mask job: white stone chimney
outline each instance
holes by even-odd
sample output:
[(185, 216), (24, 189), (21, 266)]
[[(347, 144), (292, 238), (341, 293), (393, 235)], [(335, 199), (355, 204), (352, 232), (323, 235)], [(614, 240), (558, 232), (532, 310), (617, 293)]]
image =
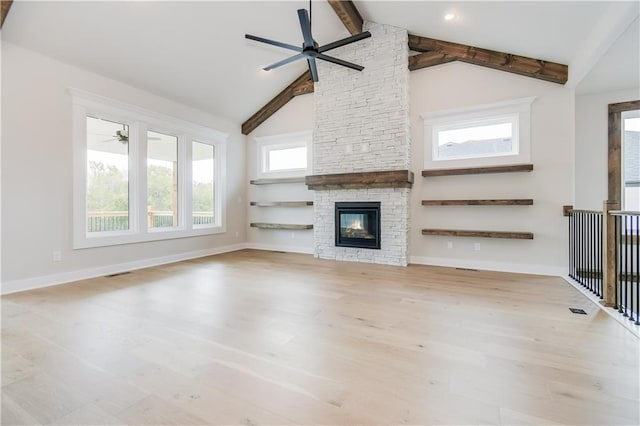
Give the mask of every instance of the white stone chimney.
[[(313, 176), (322, 175), (407, 170), (410, 166), (410, 141), (408, 35), (405, 29), (365, 21), (364, 28), (372, 33), (370, 38), (333, 50), (328, 54), (366, 67), (362, 72), (318, 60), (319, 82), (315, 83), (314, 96), (316, 121), (313, 138)], [(390, 186), (385, 188), (339, 189), (316, 190), (314, 198), (315, 221), (314, 225), (315, 256), (321, 258), (407, 266), (408, 261), (409, 203), (409, 187)], [(335, 247), (334, 220), (334, 203), (343, 201), (373, 201), (381, 203), (381, 250)]]

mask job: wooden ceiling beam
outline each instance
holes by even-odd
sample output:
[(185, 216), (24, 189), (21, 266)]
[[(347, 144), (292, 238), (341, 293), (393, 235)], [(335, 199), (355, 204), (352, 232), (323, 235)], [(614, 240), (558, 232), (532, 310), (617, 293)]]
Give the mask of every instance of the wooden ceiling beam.
[(0, 12), (0, 28), (2, 27), (6, 19), (6, 17), (13, 3), (13, 0), (3, 0), (1, 1)]
[[(409, 49), (420, 52), (439, 53), (459, 61), (526, 76), (560, 84), (566, 84), (568, 77), (568, 66), (552, 62), (505, 53), (471, 46), (418, 36), (409, 34)], [(422, 59), (423, 63), (429, 64), (427, 57)], [(421, 58), (417, 58), (413, 62), (419, 62)], [(433, 64), (420, 67), (437, 65)]]
[(433, 66), (455, 61), (458, 60), (454, 57), (452, 57), (440, 52), (426, 52), (415, 55), (409, 56), (409, 70), (412, 71)]
[(349, 0), (327, 0), (348, 31), (353, 35), (361, 33), (363, 26), (363, 19), (353, 2)]
[[(409, 57), (409, 69), (412, 71), (454, 61), (459, 61), (517, 74), (560, 84), (566, 84), (568, 77), (568, 66), (561, 64), (450, 42), (409, 34), (409, 49), (421, 53)], [(296, 96), (314, 92), (314, 86), (308, 71), (299, 77), (242, 124), (242, 133), (246, 136)], [(352, 0), (327, 0), (347, 29), (353, 35), (362, 32), (363, 20)], [(5, 9), (5, 3), (12, 3), (2, 0), (3, 18), (6, 14)]]
[(241, 128), (242, 134), (247, 135), (250, 133), (287, 103), (296, 96), (313, 92), (313, 82), (309, 71), (306, 71), (293, 82), (278, 94), (265, 105), (242, 124)]

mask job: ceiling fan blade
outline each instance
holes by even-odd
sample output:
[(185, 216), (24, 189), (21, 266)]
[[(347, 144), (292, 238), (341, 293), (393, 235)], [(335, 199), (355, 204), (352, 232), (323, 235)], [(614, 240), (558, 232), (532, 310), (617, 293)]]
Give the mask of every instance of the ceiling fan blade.
[(255, 36), (249, 34), (245, 34), (245, 38), (264, 43), (280, 47), (298, 52), (301, 52), (302, 50), (300, 47), (280, 42), (267, 39), (261, 37)]
[(318, 73), (316, 64), (315, 59), (314, 57), (307, 57), (308, 64), (311, 75), (314, 82), (318, 82), (319, 81), (318, 77)]
[(350, 68), (355, 70), (362, 71), (365, 67), (350, 62), (344, 61), (340, 59), (319, 53), (316, 57), (320, 59)]
[(321, 53), (343, 46), (357, 41), (371, 37), (371, 33), (368, 31), (360, 33), (325, 45), (318, 48), (318, 52)]
[(300, 53), (275, 63), (263, 68), (263, 70), (268, 71), (272, 69), (274, 69), (287, 64), (296, 60), (303, 58), (304, 56)]
[(298, 14), (305, 47), (313, 47), (314, 43), (313, 38), (311, 32), (311, 27), (307, 10), (305, 9), (298, 9)]

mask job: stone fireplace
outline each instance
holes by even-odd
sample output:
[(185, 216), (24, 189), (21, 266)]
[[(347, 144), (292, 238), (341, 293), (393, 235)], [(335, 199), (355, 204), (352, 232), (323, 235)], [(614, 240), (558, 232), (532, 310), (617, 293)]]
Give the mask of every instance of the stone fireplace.
[[(315, 111), (315, 125), (313, 139), (313, 175), (306, 178), (307, 186), (314, 191), (314, 255), (320, 258), (407, 266), (408, 257), (409, 201), (413, 175), (409, 170), (410, 160), (408, 42), (407, 30), (365, 21), (364, 28), (372, 33), (371, 38), (335, 50), (335, 56), (365, 66), (364, 71), (358, 72), (318, 60), (320, 82), (315, 83), (314, 95)], [(356, 244), (342, 244), (342, 225), (335, 206), (354, 204), (379, 205), (377, 247), (366, 247)], [(351, 236), (361, 231), (351, 226)], [(370, 243), (362, 241), (370, 238), (362, 238), (355, 243)]]

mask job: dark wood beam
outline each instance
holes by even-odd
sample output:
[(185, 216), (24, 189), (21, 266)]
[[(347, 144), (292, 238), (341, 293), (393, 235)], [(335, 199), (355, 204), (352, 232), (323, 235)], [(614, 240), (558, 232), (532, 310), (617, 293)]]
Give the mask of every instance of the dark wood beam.
[(2, 27), (6, 19), (6, 17), (13, 3), (13, 0), (3, 0), (1, 1), (0, 14), (0, 28)]
[(409, 34), (409, 49), (420, 52), (437, 52), (453, 58), (460, 61), (526, 76), (560, 84), (565, 84), (568, 78), (568, 66), (552, 62), (505, 53), (471, 46), (418, 36)]
[(409, 56), (409, 69), (412, 71), (458, 60), (454, 57), (452, 57), (440, 52), (425, 52), (415, 55)]
[(462, 230), (442, 229), (423, 229), (421, 233), (424, 235), (443, 236), (460, 237), (470, 237), (493, 238), (522, 239), (527, 239), (532, 240), (534, 237), (532, 233), (528, 232), (497, 231)]
[[(306, 71), (293, 82), (278, 94), (259, 110), (243, 123), (241, 128), (242, 134), (247, 135), (250, 133), (297, 95), (313, 92), (313, 83), (311, 79), (310, 71)], [(311, 83), (311, 89), (309, 89), (309, 80)]]
[(533, 169), (533, 164), (520, 164), (518, 165), (494, 166), (447, 169), (440, 169), (422, 170), (422, 177), (446, 176), (457, 175), (482, 174), (504, 173), (515, 172), (531, 172)]
[(422, 200), (422, 205), (425, 206), (510, 206), (533, 205), (533, 199), (482, 199), (460, 200)]
[(312, 175), (305, 177), (305, 182), (310, 190), (354, 189), (385, 188), (411, 188), (414, 181), (414, 173), (408, 170), (393, 170), (389, 171), (367, 172), (344, 173), (340, 174)]
[(329, 4), (331, 5), (335, 12), (349, 32), (353, 35), (361, 33), (363, 25), (363, 20), (354, 3), (349, 0), (328, 0)]
[(301, 83), (300, 83), (293, 88), (293, 95), (296, 96), (313, 93), (314, 91), (314, 84), (313, 80), (310, 79)]

